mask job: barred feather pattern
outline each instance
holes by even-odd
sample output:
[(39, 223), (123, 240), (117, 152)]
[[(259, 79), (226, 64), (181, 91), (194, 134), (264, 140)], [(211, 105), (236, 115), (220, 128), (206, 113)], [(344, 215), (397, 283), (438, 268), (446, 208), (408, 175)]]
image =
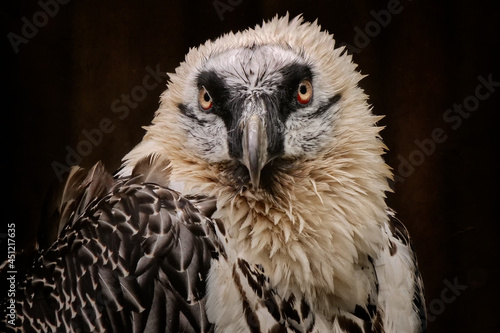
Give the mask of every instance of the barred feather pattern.
[[(128, 179), (118, 179), (110, 194), (97, 201), (93, 201), (67, 224), (59, 240), (36, 260), (32, 273), (22, 287), (19, 300), (20, 322), (27, 330), (49, 331), (54, 330), (179, 332), (425, 332), (425, 311), (422, 282), (407, 231), (387, 207), (385, 196), (392, 173), (382, 157), (386, 148), (381, 139), (377, 122), (382, 118), (372, 114), (367, 97), (358, 85), (362, 77), (352, 60), (317, 23), (304, 23), (300, 17), (290, 20), (286, 15), (240, 33), (231, 33), (191, 50), (171, 78), (158, 111), (142, 142), (127, 155), (119, 175)], [(284, 130), (283, 150), (261, 170), (261, 186), (250, 187), (248, 169), (230, 147), (238, 138), (225, 122), (241, 123), (237, 112), (230, 120), (229, 113), (205, 112), (198, 107), (200, 76), (213, 73), (228, 86), (223, 91), (239, 91), (243, 72), (258, 79), (258, 85), (244, 83), (253, 93), (282, 88), (284, 74), (276, 76), (286, 63), (300, 73), (306, 66), (314, 78), (314, 102), (300, 112), (293, 112), (275, 128), (268, 127), (273, 139)], [(228, 94), (232, 107), (239, 111), (242, 97), (237, 94)], [(249, 112), (268, 113), (264, 108), (256, 110), (248, 104)], [(280, 105), (271, 103), (274, 116)], [(185, 197), (161, 185), (167, 185), (182, 193)]]
[[(355, 332), (364, 333), (375, 332), (380, 333), (385, 332), (383, 321), (383, 310), (378, 301), (378, 283), (375, 263), (371, 258), (369, 265), (360, 269), (373, 281), (372, 290), (365, 303), (357, 305), (352, 312), (340, 305), (327, 310), (334, 314), (326, 317), (323, 310), (317, 308), (314, 300), (299, 292), (288, 291), (281, 292), (273, 286), (263, 267), (258, 264), (251, 264), (240, 257), (235, 256), (236, 250), (229, 245), (226, 249), (226, 260), (213, 262), (208, 279), (207, 311), (208, 317), (216, 323), (215, 332), (249, 332), (253, 333), (278, 332), (300, 333), (311, 332), (318, 333), (327, 332), (344, 333)], [(231, 244), (232, 240), (226, 237), (224, 243)], [(227, 282), (221, 286), (221, 281)], [(224, 229), (219, 228), (217, 232)]]
[[(274, 286), (261, 263), (246, 260), (220, 220), (210, 218), (216, 209), (216, 200), (198, 195), (184, 196), (150, 180), (161, 181), (155, 173), (161, 173), (168, 169), (169, 163), (156, 157), (149, 157), (140, 163), (130, 177), (115, 179), (109, 194), (91, 200), (84, 195), (80, 197), (78, 214), (68, 221), (59, 238), (49, 249), (40, 252), (25, 280), (18, 285), (16, 310), (18, 315), (15, 326), (3, 322), (7, 329), (40, 332), (267, 332), (370, 332), (401, 331), (393, 320), (408, 312), (406, 305), (421, 318), (407, 320), (420, 320), (425, 331), (425, 310), (422, 284), (408, 232), (392, 211), (388, 211), (389, 221), (386, 227), (389, 242), (383, 253), (376, 259), (368, 257), (365, 265), (358, 268), (359, 276), (369, 280), (371, 287), (364, 303), (357, 304), (352, 311), (340, 305), (329, 310), (333, 315), (327, 317), (307, 295), (292, 289), (283, 291)], [(396, 300), (390, 296), (396, 293), (401, 295), (402, 306), (390, 303)], [(109, 174), (101, 173), (103, 181), (109, 185)], [(94, 175), (91, 180), (98, 183), (101, 179)], [(2, 309), (7, 309), (7, 298), (2, 305)], [(392, 313), (393, 309), (400, 309), (402, 313)], [(153, 173), (148, 166), (157, 168)]]
[[(340, 306), (332, 311), (334, 315), (328, 319), (316, 309), (314, 301), (301, 293), (292, 291), (280, 292), (271, 282), (262, 265), (243, 260), (221, 221), (209, 218), (215, 210), (216, 200), (200, 196), (182, 197), (179, 193), (149, 181), (157, 179), (147, 165), (154, 166), (160, 174), (168, 165), (165, 160), (149, 157), (140, 163), (130, 177), (117, 179), (108, 194), (92, 200), (81, 195), (80, 200), (89, 204), (86, 208), (79, 207), (79, 215), (68, 221), (59, 238), (49, 249), (40, 252), (25, 280), (18, 285), (16, 307), (18, 315), (15, 326), (7, 325), (6, 329), (41, 332), (265, 332), (384, 332), (384, 309), (380, 302), (378, 274), (383, 276), (388, 257), (397, 257), (397, 253), (408, 256), (411, 245), (406, 228), (389, 212), (392, 221), (387, 230), (392, 238), (387, 257), (382, 256), (376, 260), (368, 258), (369, 263), (359, 270), (373, 283), (365, 304), (358, 304), (352, 312)], [(417, 270), (412, 304), (420, 314), (424, 314), (421, 281)], [(109, 174), (100, 171), (102, 180), (109, 185)], [(94, 175), (92, 182), (97, 182), (101, 179)], [(1, 309), (7, 309), (6, 299)]]
[[(378, 122), (383, 118), (373, 114), (366, 95), (358, 84), (363, 77), (352, 59), (317, 22), (304, 22), (301, 16), (290, 18), (286, 15), (241, 32), (227, 34), (190, 50), (185, 59), (170, 76), (168, 87), (161, 97), (161, 104), (141, 143), (125, 156), (120, 174), (127, 177), (140, 159), (152, 153), (168, 157), (171, 162), (169, 185), (185, 195), (204, 195), (217, 198), (217, 208), (212, 218), (220, 220), (228, 236), (225, 244), (228, 261), (212, 262), (208, 281), (207, 314), (218, 332), (267, 332), (275, 327), (271, 319), (237, 263), (239, 259), (258, 265), (281, 300), (288, 300), (293, 293), (295, 306), (304, 302), (311, 305), (315, 324), (301, 329), (283, 324), (281, 330), (332, 332), (420, 332), (425, 330), (422, 285), (414, 253), (406, 233), (392, 220), (385, 198), (390, 188), (387, 180), (394, 177), (382, 158), (387, 148), (383, 143)], [(254, 186), (249, 166), (243, 154), (247, 148), (239, 136), (253, 116), (262, 118), (267, 132), (257, 151), (273, 154), (261, 169), (259, 185)], [(296, 96), (284, 96), (281, 91), (295, 91), (296, 85), (287, 81), (291, 72), (301, 79), (313, 78), (313, 98), (305, 107), (292, 108)], [(199, 106), (200, 86), (213, 93), (213, 110), (207, 112)], [(252, 326), (245, 320), (248, 313), (259, 319), (259, 326)], [(242, 310), (241, 299), (248, 305)]]
[(188, 201), (172, 190), (150, 183), (138, 183), (136, 178), (118, 181), (113, 190), (96, 204), (87, 208), (82, 216), (67, 225), (59, 238), (50, 248), (39, 255), (25, 281), (19, 285), (17, 295), (17, 317), (16, 326), (24, 331), (51, 332), (212, 332), (213, 326), (207, 322), (204, 307), (204, 298), (206, 291), (206, 280), (211, 260), (217, 257), (221, 251), (214, 237), (213, 225)]

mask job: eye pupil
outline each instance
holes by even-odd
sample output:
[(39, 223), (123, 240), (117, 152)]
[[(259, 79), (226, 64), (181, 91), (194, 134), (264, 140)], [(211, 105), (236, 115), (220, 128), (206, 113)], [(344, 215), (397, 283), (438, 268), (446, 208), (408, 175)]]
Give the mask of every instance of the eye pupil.
[(303, 96), (304, 95), (307, 93), (307, 87), (303, 84), (302, 83), (300, 87), (299, 90), (300, 88), (300, 92)]
[(210, 98), (211, 99), (209, 94), (206, 92), (205, 93), (203, 97), (203, 98), (205, 102), (210, 102)]

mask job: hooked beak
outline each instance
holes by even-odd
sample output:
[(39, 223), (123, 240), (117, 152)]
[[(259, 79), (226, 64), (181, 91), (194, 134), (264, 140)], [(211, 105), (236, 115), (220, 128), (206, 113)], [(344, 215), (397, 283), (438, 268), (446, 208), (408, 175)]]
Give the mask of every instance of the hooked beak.
[(267, 164), (268, 160), (267, 146), (268, 146), (266, 130), (265, 125), (257, 114), (253, 114), (246, 122), (243, 129), (242, 147), (243, 153), (243, 158), (242, 162), (247, 168), (249, 170), (250, 178), (253, 188), (257, 189), (259, 187), (261, 171), (263, 167)]

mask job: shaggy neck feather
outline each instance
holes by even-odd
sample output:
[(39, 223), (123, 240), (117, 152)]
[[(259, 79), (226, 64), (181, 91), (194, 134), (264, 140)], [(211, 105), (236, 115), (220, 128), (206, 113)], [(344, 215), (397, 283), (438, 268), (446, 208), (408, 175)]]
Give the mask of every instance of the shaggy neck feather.
[[(316, 161), (301, 162), (301, 169), (308, 174), (298, 178), (280, 177), (280, 188), (287, 188), (271, 201), (262, 193), (253, 193), (247, 189), (237, 192), (232, 188), (222, 185), (215, 175), (221, 173), (213, 166), (200, 162), (191, 174), (175, 173), (175, 170), (186, 170), (185, 166), (174, 164), (172, 180), (183, 183), (183, 193), (203, 193), (218, 197), (218, 210), (213, 217), (222, 220), (230, 237), (230, 245), (237, 249), (238, 255), (252, 262), (260, 263), (273, 284), (280, 290), (302, 293), (316, 301), (318, 308), (327, 307), (333, 302), (344, 302), (349, 308), (363, 302), (370, 289), (369, 280), (361, 275), (355, 287), (352, 281), (369, 263), (369, 257), (374, 258), (384, 243), (380, 229), (386, 218), (383, 185), (384, 179), (369, 175), (355, 179), (345, 179), (346, 168), (357, 168), (346, 160), (336, 156), (337, 160), (323, 161), (320, 166)], [(323, 166), (337, 167), (337, 172), (325, 170)], [(189, 163), (192, 170), (195, 164), (182, 160), (181, 164)], [(386, 168), (382, 161), (380, 169)]]

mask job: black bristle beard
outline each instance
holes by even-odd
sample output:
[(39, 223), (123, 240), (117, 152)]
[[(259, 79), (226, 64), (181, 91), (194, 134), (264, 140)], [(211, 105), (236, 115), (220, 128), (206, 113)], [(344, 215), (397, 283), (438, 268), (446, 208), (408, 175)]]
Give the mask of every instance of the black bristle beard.
[(268, 198), (271, 197), (278, 201), (284, 191), (292, 191), (293, 182), (292, 179), (297, 176), (297, 167), (300, 163), (295, 159), (275, 158), (266, 165), (261, 171), (259, 189), (252, 188), (250, 181), (250, 176), (247, 167), (238, 161), (234, 161), (227, 163), (222, 166), (222, 177), (221, 182), (225, 185), (231, 187), (237, 193), (241, 193), (247, 191), (251, 191), (257, 194), (263, 195)]

